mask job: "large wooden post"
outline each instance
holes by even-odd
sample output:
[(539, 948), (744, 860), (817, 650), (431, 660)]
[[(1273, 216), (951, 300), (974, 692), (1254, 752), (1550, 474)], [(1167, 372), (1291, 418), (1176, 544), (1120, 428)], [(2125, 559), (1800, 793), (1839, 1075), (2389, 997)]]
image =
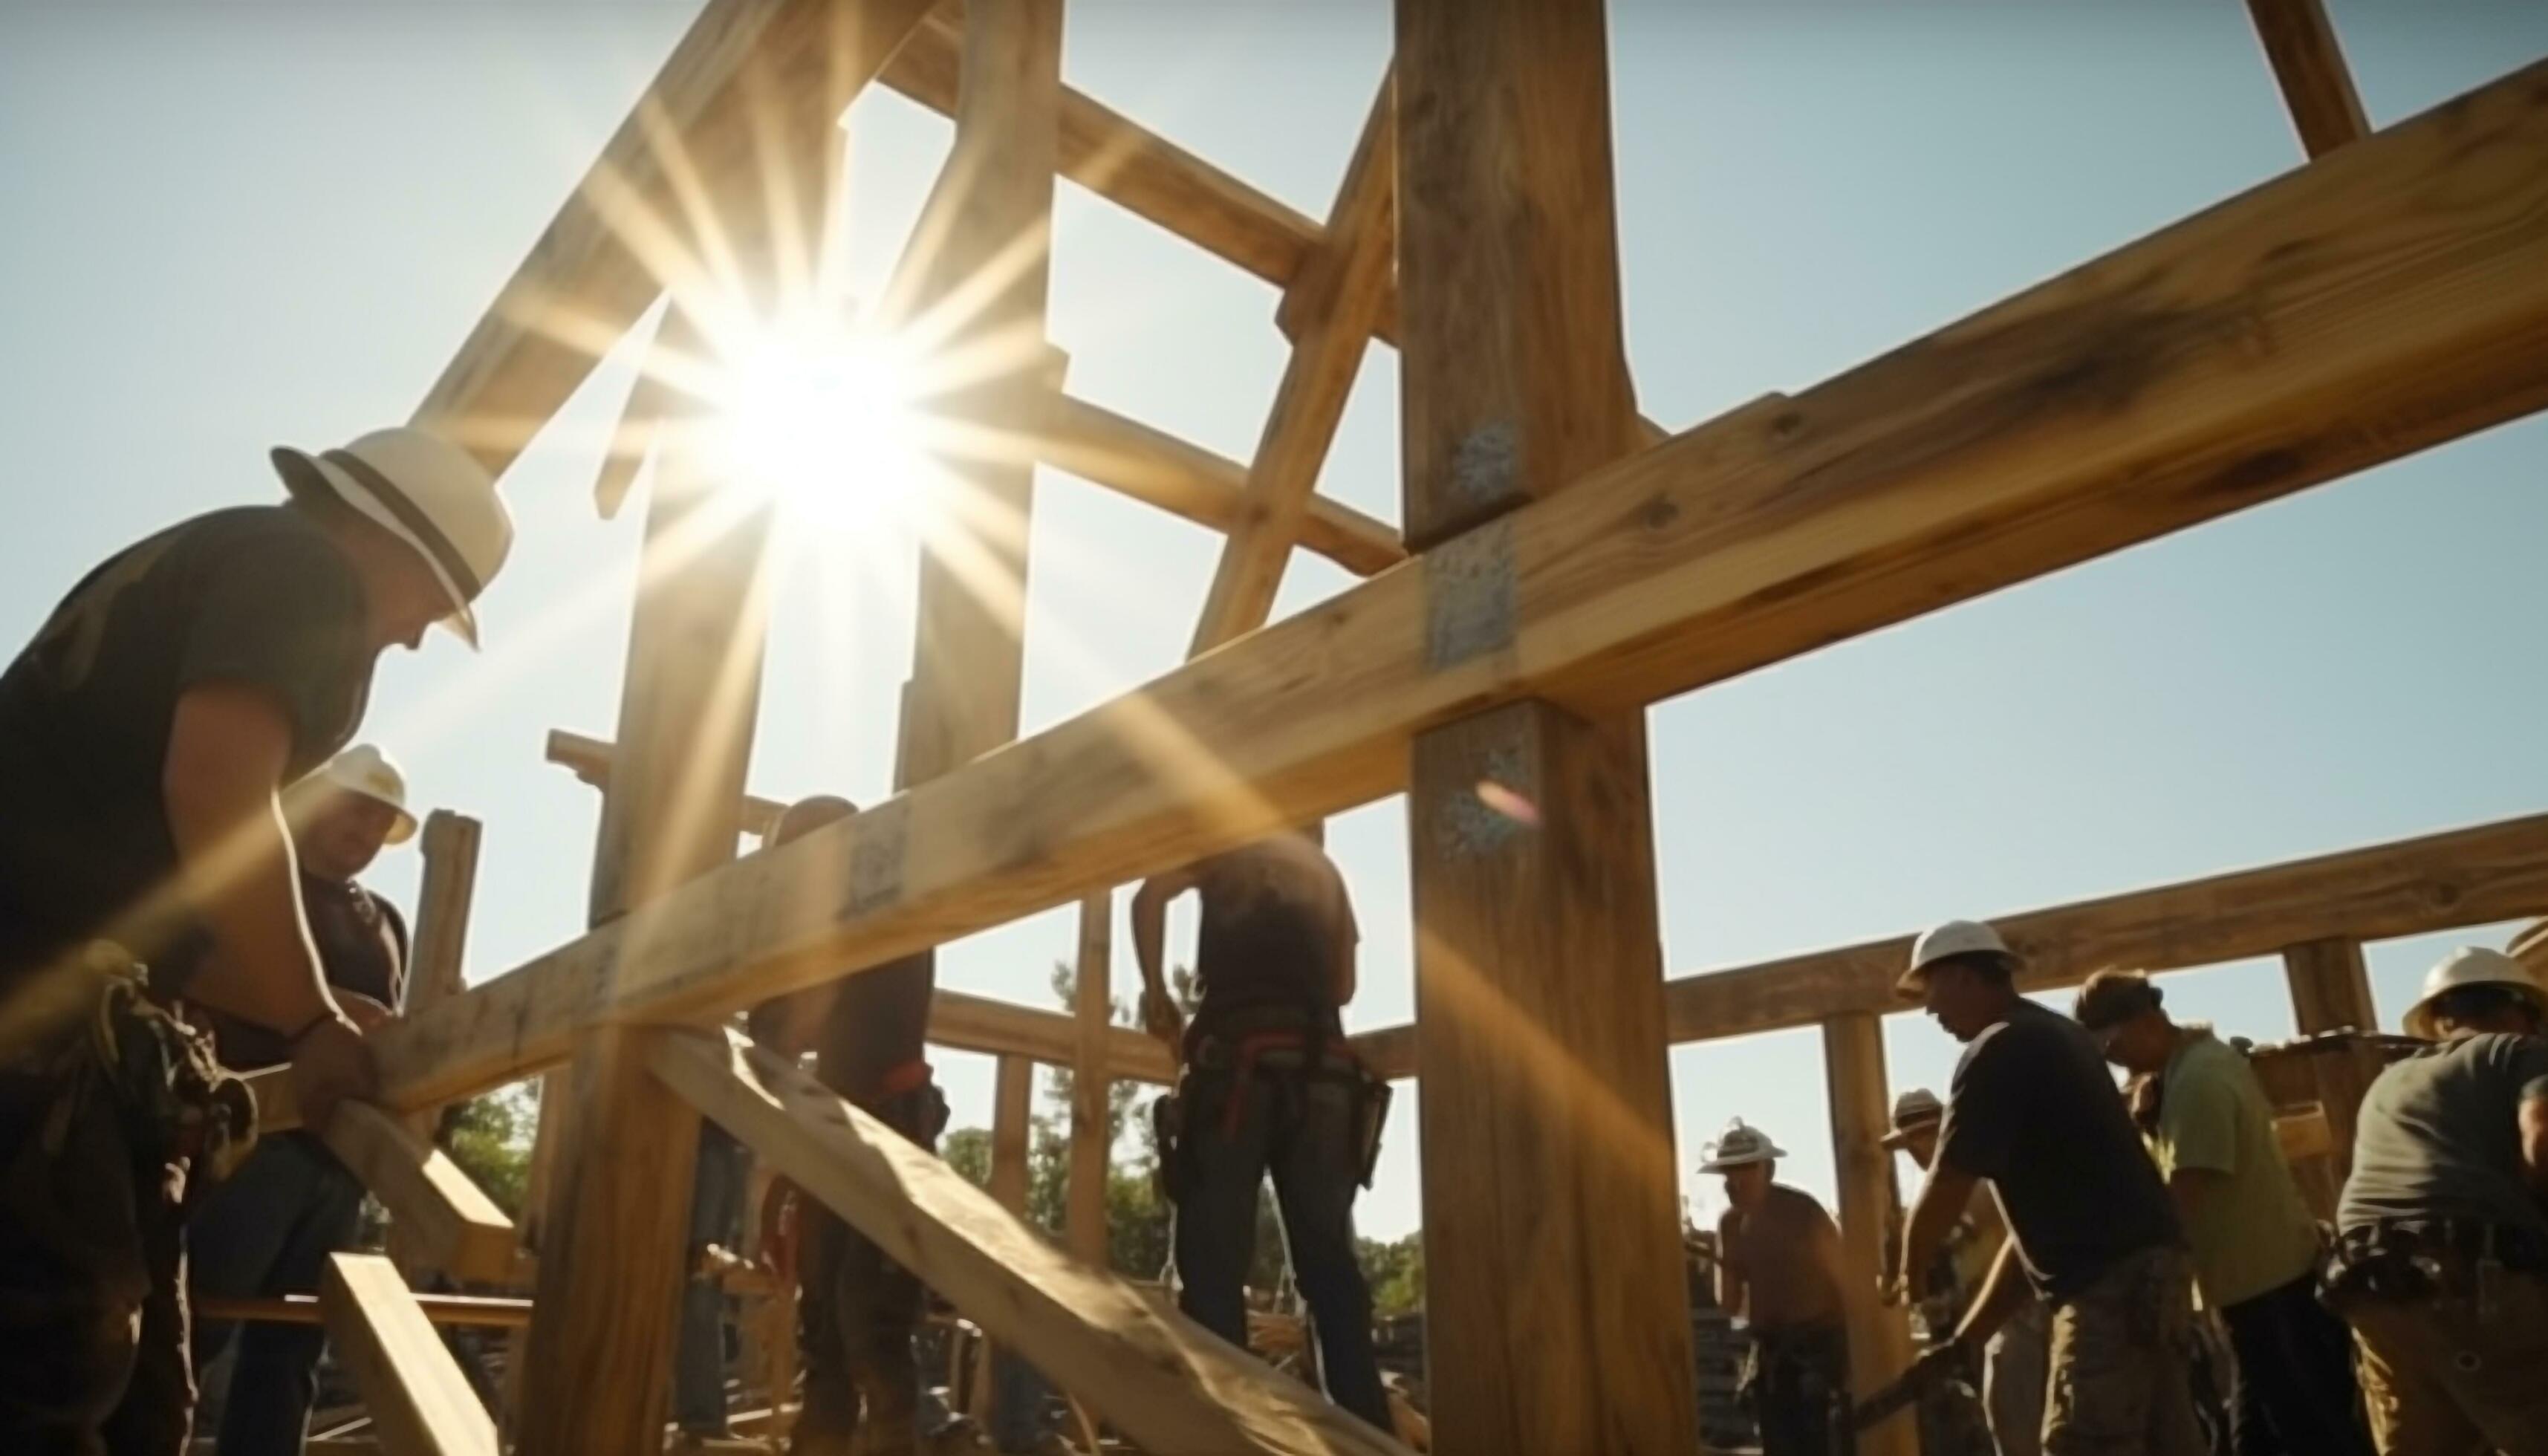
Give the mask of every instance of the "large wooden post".
[[(1825, 1019), (1822, 1032), (1847, 1284), (1843, 1292), (1848, 1315), (1853, 1387), (1864, 1396), (1906, 1370), (1913, 1356), (1907, 1311), (1880, 1303), (1878, 1285), (1894, 1201), (1890, 1153), (1880, 1141), (1890, 1125), (1889, 1093), (1880, 1019), (1872, 1013), (1853, 1012)], [(1918, 1427), (1912, 1412), (1905, 1411), (1859, 1436), (1859, 1456), (1919, 1456)]]
[(2347, 1029), (2376, 1033), (2379, 1023), (2360, 943), (2343, 936), (2293, 944), (2282, 952), (2298, 1031), (2305, 1036)]
[(1108, 1032), (1112, 1022), (1111, 981), (1112, 894), (1100, 893), (1081, 901), (1074, 1002), (1075, 1032), (1069, 1160), (1065, 1228), (1069, 1249), (1079, 1258), (1101, 1269), (1108, 1266), (1109, 1241), (1107, 1191), (1112, 1155), (1111, 1094)]
[[(1471, 1456), (1574, 1451), (1686, 1453), (1698, 1446), (1664, 1028), (1643, 714), (1589, 722), (1549, 703), (1522, 700), (1423, 734), (1413, 746), (1410, 811), (1415, 926), (1429, 1379), (1437, 1447)], [(1400, 0), (1397, 8), (1405, 534), (1424, 555), (1427, 665), (1439, 671), (1509, 649), (1518, 592), (1504, 512), (1631, 450), (1636, 418), (1623, 353), (1612, 198), (1604, 20), (1599, 0)]]

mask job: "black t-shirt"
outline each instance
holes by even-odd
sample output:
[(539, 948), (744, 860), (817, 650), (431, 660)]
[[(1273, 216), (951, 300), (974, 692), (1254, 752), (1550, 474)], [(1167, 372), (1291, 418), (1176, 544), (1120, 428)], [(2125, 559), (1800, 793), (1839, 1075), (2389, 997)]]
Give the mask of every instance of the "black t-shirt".
[(1989, 1181), (2026, 1271), (2039, 1293), (2055, 1300), (2074, 1295), (2132, 1252), (2182, 1241), (2172, 1205), (2099, 1052), (2083, 1028), (2030, 1001), (2021, 1000), (2007, 1021), (1984, 1032), (1967, 1047), (1955, 1072), (1936, 1156), (1948, 1167)]
[(1292, 1012), (1318, 1030), (1334, 1035), (1341, 1025), (1334, 990), (1339, 948), (1359, 936), (1342, 875), (1321, 849), (1299, 835), (1283, 834), (1207, 861), (1196, 873), (1202, 915), (1195, 967), (1201, 997), (1195, 1027), (1206, 1032), (1233, 1016)]
[(84, 940), (108, 935), (146, 960), (161, 958), (196, 933), (190, 911), (138, 916), (143, 899), (168, 882), (177, 863), (161, 790), (175, 703), (193, 686), (221, 682), (260, 688), (288, 713), (293, 730), (292, 774), (315, 769), (350, 740), (364, 713), (375, 655), (367, 642), (365, 601), (352, 564), (314, 521), (289, 506), (260, 506), (216, 511), (168, 529), (119, 553), (78, 583), (0, 679), (0, 985)]
[[(325, 879), (304, 872), (301, 884), (305, 912), (325, 978), (331, 986), (361, 994), (395, 1011), (403, 1004), (410, 937), (396, 906), (354, 882)], [(290, 1045), (284, 1034), (214, 1011), (208, 1018), (214, 1030), (219, 1057), (225, 1066), (244, 1072), (290, 1060)]]
[(864, 1102), (877, 1095), (886, 1076), (905, 1064), (923, 1057), (934, 985), (934, 954), (923, 953), (849, 975), (841, 980), (816, 1041), (817, 1079), (854, 1102)]

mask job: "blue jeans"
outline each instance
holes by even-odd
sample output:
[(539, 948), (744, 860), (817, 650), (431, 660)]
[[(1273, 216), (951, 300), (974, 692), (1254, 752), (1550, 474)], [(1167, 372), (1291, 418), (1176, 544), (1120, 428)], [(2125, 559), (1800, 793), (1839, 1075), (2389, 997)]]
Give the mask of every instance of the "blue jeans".
[[(266, 1136), (232, 1177), (213, 1190), (188, 1225), (189, 1287), (195, 1297), (266, 1297), (317, 1293), (329, 1255), (351, 1245), (363, 1197), (359, 1182), (315, 1138), (301, 1132)], [(316, 1392), (316, 1369), (326, 1338), (318, 1324), (200, 1320), (191, 1335), (194, 1368), (201, 1372), (236, 1338), (237, 1348), (218, 1432), (218, 1456), (299, 1456)]]
[[(1184, 1122), (1178, 1160), (1174, 1250), (1184, 1314), (1235, 1345), (1246, 1348), (1245, 1279), (1253, 1259), (1259, 1191), (1269, 1171), (1299, 1290), (1311, 1308), (1322, 1382), (1331, 1401), (1385, 1432), (1394, 1429), (1371, 1339), (1371, 1296), (1356, 1255), (1352, 1208), (1359, 1184), (1358, 1086), (1338, 1076), (1259, 1071), (1242, 1083), (1229, 1071), (1189, 1071), (1179, 1089)], [(1242, 1096), (1233, 1116), (1229, 1100)]]
[[(674, 1417), (684, 1431), (722, 1436), (727, 1430), (725, 1326), (728, 1301), (718, 1277), (693, 1275), (684, 1286), (679, 1329), (674, 1389)], [(743, 1144), (713, 1123), (702, 1122), (694, 1177), (690, 1221), (690, 1243), (693, 1254), (711, 1242), (734, 1252), (739, 1246), (749, 1160)]]

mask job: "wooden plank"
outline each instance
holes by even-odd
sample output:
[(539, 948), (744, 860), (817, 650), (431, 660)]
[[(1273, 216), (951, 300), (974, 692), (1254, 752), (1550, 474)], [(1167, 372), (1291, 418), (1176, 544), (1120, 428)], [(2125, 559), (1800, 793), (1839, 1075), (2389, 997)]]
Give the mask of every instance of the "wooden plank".
[[(545, 744), (545, 761), (567, 768), (582, 783), (606, 792), (614, 748), (610, 742), (559, 729), (550, 729)], [(743, 832), (759, 839), (767, 839), (787, 805), (759, 795), (745, 794), (741, 799), (737, 820)]]
[(1070, 1138), (1065, 1228), (1071, 1252), (1099, 1269), (1109, 1266), (1107, 1187), (1112, 1163), (1112, 1075), (1109, 1033), (1114, 1029), (1111, 993), (1113, 898), (1110, 890), (1082, 900), (1074, 987), (1074, 1045)]
[[(1884, 1243), (1896, 1204), (1892, 1178), (1893, 1153), (1880, 1141), (1889, 1129), (1890, 1098), (1880, 1021), (1871, 1013), (1854, 1012), (1823, 1021), (1822, 1041), (1839, 1203), (1838, 1215), (1849, 1281), (1843, 1291), (1848, 1319), (1853, 1391), (1869, 1394), (1907, 1370), (1915, 1354), (1906, 1310), (1881, 1304), (1877, 1292), (1885, 1262)], [(1858, 1456), (1920, 1456), (1916, 1413), (1907, 1410), (1857, 1436)]]
[(1406, 747), (1424, 728), (1533, 693), (1596, 716), (1695, 687), (2257, 503), (2541, 408), (2548, 388), (2548, 65), (2536, 66), (2385, 132), (1803, 394), (1773, 417), (1692, 430), (1392, 572), (906, 796), (679, 892), (644, 946), (614, 928), (584, 937), (379, 1040), (390, 1095), (403, 1102), (476, 1089), (559, 1056), (576, 1029), (611, 1021), (701, 1019), (1138, 878), (1406, 787)]
[(466, 443), (490, 469), (500, 473), (588, 377), (601, 354), (670, 289), (694, 303), (728, 283), (719, 249), (695, 238), (769, 206), (761, 191), (771, 155), (819, 139), (926, 13), (931, 0), (711, 0), (430, 390), (414, 417)]
[[(201, 1320), (230, 1320), (313, 1324), (322, 1322), (321, 1300), (310, 1295), (289, 1295), (269, 1298), (205, 1296), (191, 1294), (189, 1305), (192, 1318)], [(527, 1325), (532, 1303), (524, 1299), (431, 1294), (410, 1295), (419, 1312), (430, 1323), (492, 1328), (517, 1328)]]
[(2545, 984), (2548, 984), (2548, 920), (2542, 920), (2516, 933), (2506, 950)]
[(2346, 936), (2319, 937), (2284, 948), (2282, 956), (2294, 1007), (2296, 1028), (2303, 1036), (2342, 1030), (2377, 1032), (2380, 1026), (2360, 942)]
[[(2038, 992), (2075, 986), (2100, 967), (2127, 966), (2158, 971), (2275, 955), (2302, 941), (2332, 937), (2368, 942), (2513, 919), (2548, 908), (2548, 814), (1991, 919), (2028, 963), (2021, 987)], [(1807, 1026), (1834, 1012), (1911, 1010), (1892, 990), (1912, 945), (1908, 936), (1674, 980), (1666, 992), (1675, 1043)]]
[(2247, 0), (2247, 7), (2307, 154), (2315, 158), (2367, 135), (2371, 129), (2322, 0)]
[(2313, 1107), (2307, 1110), (2280, 1114), (2275, 1121), (2275, 1133), (2278, 1144), (2287, 1161), (2296, 1163), (2305, 1158), (2328, 1156), (2335, 1150), (2335, 1138), (2323, 1107)]
[(498, 1456), (495, 1425), (458, 1364), (386, 1257), (340, 1252), (330, 1256), (320, 1301), (336, 1357), (352, 1371), (382, 1450), (389, 1456)]
[[(418, 838), (423, 866), (403, 1011), (417, 1015), (466, 989), (463, 968), (483, 827), (476, 819), (438, 808), (426, 816)], [(429, 1140), (434, 1137), (440, 1109), (428, 1107), (409, 1115), (408, 1127), (416, 1137)]]
[[(1248, 470), (1237, 462), (1066, 393), (1053, 399), (1047, 410), (1041, 452), (1046, 464), (1201, 525), (1227, 532), (1239, 521)], [(1312, 496), (1301, 523), (1298, 544), (1367, 578), (1407, 560), (1407, 553), (1393, 526), (1323, 497)]]
[(1009, 1213), (1024, 1216), (1027, 1204), (1034, 1063), (1021, 1056), (1009, 1055), (997, 1059), (988, 1188), (993, 1199)]
[(396, 1116), (370, 1103), (341, 1103), (322, 1135), (329, 1149), (382, 1204), (420, 1261), (464, 1281), (501, 1282), (509, 1278), (518, 1243), (513, 1224), (444, 1151), (418, 1137)]
[(1395, 89), (1386, 73), (1329, 214), (1319, 255), (1330, 261), (1302, 275), (1309, 316), (1303, 320), (1248, 471), (1239, 515), (1228, 532), (1191, 649), (1197, 656), (1262, 625), (1267, 619), (1387, 294), (1394, 256), (1396, 168)]
[[(1411, 743), (1408, 807), (1415, 944), (1416, 1044), (1431, 1077), (1419, 1102), (1427, 1378), (1433, 1440), (1443, 1449), (1482, 1456), (1554, 1452), (1685, 1453), (1699, 1448), (1670, 1081), (1662, 1033), (1660, 942), (1643, 709), (1580, 716), (1548, 701), (1518, 701), (1428, 730)], [(1428, 562), (1454, 560), (1509, 527), (1502, 517), (1528, 500), (1580, 490), (1588, 475), (1635, 450), (1635, 405), (1625, 360), (1613, 201), (1605, 16), (1600, 0), (1400, 0), (1397, 6), (1403, 533)], [(1449, 599), (1496, 589), (1488, 570), (1437, 596), (1436, 664), (1491, 646), (1499, 605)]]
[(1378, 1453), (1403, 1451), (1307, 1390), (1149, 1301), (1126, 1281), (1080, 1263), (934, 1157), (780, 1059), (730, 1034), (678, 1032), (656, 1044), (652, 1065), (684, 1096), (1003, 1342), (1099, 1411), (1144, 1449), (1198, 1456), (1228, 1452)]

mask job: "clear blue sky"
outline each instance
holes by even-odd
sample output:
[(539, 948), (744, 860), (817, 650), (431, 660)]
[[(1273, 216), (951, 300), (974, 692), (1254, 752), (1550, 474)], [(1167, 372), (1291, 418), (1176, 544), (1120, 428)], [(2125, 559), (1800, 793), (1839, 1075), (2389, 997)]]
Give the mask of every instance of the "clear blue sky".
[[(1656, 787), (1668, 963), (1691, 970), (2548, 808), (2548, 680), (2538, 672), (2548, 428), (2533, 420), (1656, 708)], [(406, 416), (689, 20), (693, 4), (38, 4), (0, 5), (0, 429), (13, 518), (0, 537), (0, 636), (21, 641), (78, 572), (136, 536), (186, 513), (278, 494), (262, 460), (270, 443), (321, 444)], [(1770, 390), (1794, 391), (2297, 163), (2299, 151), (2242, 12), (2234, 2), (1757, 6), (1622, 0), (1612, 6), (1619, 187), (1632, 362), (1647, 412), (1685, 425)], [(405, 760), (423, 798), (488, 821), (469, 974), (492, 975), (578, 932), (595, 803), (539, 756), (548, 727), (609, 732), (636, 532), (592, 515), (595, 445), (629, 380), (615, 358), (506, 480), (522, 545), (482, 608), (491, 650), (476, 660), (448, 640), (384, 662), (370, 734)], [(1315, 216), (1330, 196), (1388, 49), (1384, 0), (1178, 6), (1078, 0), (1066, 36), (1069, 79)], [(1053, 327), (1077, 392), (1243, 457), (1284, 360), (1269, 288), (1066, 185), (1058, 202)], [(1027, 726), (1041, 728), (1173, 665), (1204, 594), (1214, 539), (1058, 475), (1037, 501)], [(882, 795), (894, 699), (909, 663), (908, 573), (867, 575), (827, 614), (801, 568), (784, 594), (754, 776), (760, 792)], [(2548, 51), (2548, 7), (2505, 0), (2332, 0), (2375, 124), (2418, 111)], [(1768, 1127), (1793, 1153), (1793, 1180), (1827, 1195), (1831, 1168), (1817, 1045), (1809, 1032), (1678, 1050), (1673, 1058), (1684, 1162), (1733, 1114)], [(945, 123), (885, 95), (853, 110), (853, 251), (863, 292), (887, 269), (948, 142)], [(1359, 893), (1368, 940), (1359, 1027), (1410, 1014), (1404, 809), (1392, 800), (1337, 821), (1331, 839)], [(1395, 518), (1395, 357), (1372, 353), (1323, 489)], [(951, 948), (947, 983), (1037, 1003), (1074, 929), (1066, 910)], [(2253, 964), (2180, 977), (2175, 1001), (2262, 1039), (2291, 1030), (2278, 974)], [(1394, 1235), (1416, 1222), (1413, 1098), (1404, 1098), (1364, 1229)], [(1942, 1080), (1954, 1047), (1924, 1021), (1895, 1018), (1887, 1032), (1896, 1086)], [(2375, 947), (2380, 1002), (2392, 1019), (2443, 942)], [(987, 1120), (988, 1062), (942, 1057), (959, 1122)], [(1286, 585), (1285, 610), (1343, 586), (1339, 573), (1303, 557)], [(410, 892), (410, 854), (385, 860), (378, 881)]]

